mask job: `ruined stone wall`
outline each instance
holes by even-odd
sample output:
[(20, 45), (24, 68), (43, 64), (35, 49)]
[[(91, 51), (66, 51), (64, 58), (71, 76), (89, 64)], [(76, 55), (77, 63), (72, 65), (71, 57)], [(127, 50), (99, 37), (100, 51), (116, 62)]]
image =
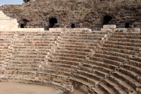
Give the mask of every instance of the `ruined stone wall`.
[(30, 28), (37, 27), (41, 27), (48, 26), (50, 17), (56, 17), (56, 18), (58, 22), (55, 27), (69, 27), (71, 23), (75, 23), (75, 26), (78, 27), (85, 28), (85, 27), (94, 29), (101, 28), (102, 28), (104, 21), (103, 21), (104, 16), (108, 15), (112, 17), (112, 19), (107, 23), (110, 24), (115, 24), (120, 28), (125, 27), (125, 25), (126, 23), (130, 25), (129, 27), (141, 27), (140, 22), (141, 24), (141, 18), (140, 20), (141, 13), (140, 8), (141, 10), (141, 1), (139, 0), (74, 0), (59, 0), (59, 3), (58, 0), (31, 0), (33, 1), (24, 4), (20, 6), (14, 6), (10, 5), (8, 6), (4, 6), (0, 7), (0, 9), (4, 11), (8, 16), (15, 18), (19, 21), (20, 20), (25, 19), (29, 20), (29, 21), (26, 27), (32, 27)]

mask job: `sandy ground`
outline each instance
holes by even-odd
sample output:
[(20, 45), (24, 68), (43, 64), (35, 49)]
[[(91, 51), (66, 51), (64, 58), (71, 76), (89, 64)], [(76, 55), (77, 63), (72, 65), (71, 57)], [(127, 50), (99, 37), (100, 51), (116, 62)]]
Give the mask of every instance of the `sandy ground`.
[(53, 94), (53, 92), (57, 91), (52, 87), (45, 86), (35, 85), (28, 84), (16, 83), (10, 83), (0, 82), (0, 94)]

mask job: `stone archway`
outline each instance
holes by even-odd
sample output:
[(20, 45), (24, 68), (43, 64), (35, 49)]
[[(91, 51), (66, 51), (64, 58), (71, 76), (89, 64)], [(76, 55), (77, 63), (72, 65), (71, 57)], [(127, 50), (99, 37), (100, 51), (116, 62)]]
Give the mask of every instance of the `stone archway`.
[(23, 19), (18, 22), (19, 24), (20, 29), (21, 28), (25, 28), (25, 27), (29, 21), (30, 20), (24, 19)]
[(56, 23), (57, 25), (58, 21), (56, 17), (52, 17), (50, 18), (49, 19), (49, 28), (53, 28), (55, 25)]
[(71, 28), (75, 28), (75, 23), (71, 23)]
[(129, 23), (125, 23), (125, 28), (129, 28), (130, 26), (130, 24)]
[(109, 24), (109, 23), (112, 19), (112, 17), (108, 15), (107, 15), (103, 17), (103, 25), (108, 24)]

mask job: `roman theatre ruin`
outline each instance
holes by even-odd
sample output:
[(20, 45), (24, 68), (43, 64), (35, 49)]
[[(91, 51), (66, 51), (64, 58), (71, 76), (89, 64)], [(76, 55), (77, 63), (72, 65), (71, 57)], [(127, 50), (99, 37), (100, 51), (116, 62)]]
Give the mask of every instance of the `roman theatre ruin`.
[[(116, 25), (105, 25), (98, 31), (94, 31), (90, 29), (86, 28), (51, 28), (48, 30), (44, 30), (44, 28), (19, 28), (24, 26), (17, 23), (16, 19), (8, 17), (0, 10), (0, 94), (63, 94), (141, 94), (141, 33), (140, 28), (116, 28)], [(50, 28), (57, 22), (55, 18), (50, 18)], [(103, 23), (108, 23), (109, 19), (113, 19), (109, 16), (105, 16), (104, 19), (108, 19), (108, 21), (105, 20)]]

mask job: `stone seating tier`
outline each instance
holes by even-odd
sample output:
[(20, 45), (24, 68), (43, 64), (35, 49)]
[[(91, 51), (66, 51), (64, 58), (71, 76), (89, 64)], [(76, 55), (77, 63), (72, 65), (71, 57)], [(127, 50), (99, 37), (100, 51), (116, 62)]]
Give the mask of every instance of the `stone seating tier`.
[(94, 31), (88, 32), (67, 32), (63, 33), (59, 32), (23, 32), (6, 32), (0, 31), (0, 51), (1, 49), (0, 56), (0, 65), (1, 81), (11, 81), (31, 83), (48, 84), (55, 86), (63, 90), (72, 92), (74, 90), (70, 87), (78, 88), (82, 91), (86, 93), (95, 94), (129, 94), (132, 92), (135, 94), (140, 94), (139, 90), (136, 89), (141, 86), (140, 77), (140, 70), (141, 72), (140, 65), (140, 46), (141, 48), (140, 41), (140, 32), (133, 33), (129, 32), (114, 32), (113, 34), (105, 32), (92, 32)]

